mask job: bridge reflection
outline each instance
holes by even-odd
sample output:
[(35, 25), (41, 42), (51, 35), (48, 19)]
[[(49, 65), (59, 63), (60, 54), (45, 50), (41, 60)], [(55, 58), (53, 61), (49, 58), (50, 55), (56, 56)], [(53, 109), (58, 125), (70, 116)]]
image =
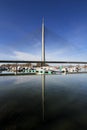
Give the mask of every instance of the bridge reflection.
[(45, 119), (45, 75), (41, 75), (42, 77), (42, 118), (44, 122)]

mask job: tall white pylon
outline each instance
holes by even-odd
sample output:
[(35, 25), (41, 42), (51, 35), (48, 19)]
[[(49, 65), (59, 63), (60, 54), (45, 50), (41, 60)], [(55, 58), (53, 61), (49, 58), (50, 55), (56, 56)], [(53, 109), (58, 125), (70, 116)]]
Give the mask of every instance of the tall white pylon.
[(44, 19), (43, 17), (42, 24), (42, 61), (45, 62), (45, 32), (44, 34), (45, 30), (44, 23)]

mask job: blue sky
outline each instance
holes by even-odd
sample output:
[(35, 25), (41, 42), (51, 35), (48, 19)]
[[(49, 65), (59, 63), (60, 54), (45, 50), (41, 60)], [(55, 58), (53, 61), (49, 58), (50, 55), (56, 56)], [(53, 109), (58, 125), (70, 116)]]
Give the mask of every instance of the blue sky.
[(68, 60), (73, 61), (71, 60), (78, 61), (87, 61), (86, 54), (87, 56), (87, 1), (85, 0), (0, 0), (0, 59), (3, 60), (41, 60), (41, 29), (42, 19), (44, 16), (45, 22), (45, 40), (46, 56), (46, 60)]

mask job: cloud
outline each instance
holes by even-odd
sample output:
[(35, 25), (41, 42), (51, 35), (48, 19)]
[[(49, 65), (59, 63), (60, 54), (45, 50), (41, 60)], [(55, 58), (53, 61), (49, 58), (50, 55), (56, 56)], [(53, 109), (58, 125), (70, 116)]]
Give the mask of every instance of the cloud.
[[(66, 46), (65, 48), (57, 49), (53, 50), (55, 51), (49, 50), (51, 51), (46, 51), (46, 60), (51, 60), (51, 61), (55, 60), (54, 61), (56, 60), (59, 61), (57, 60), (62, 61), (86, 61), (87, 57), (86, 59), (87, 52), (85, 51), (86, 52), (81, 51), (83, 52), (76, 52), (76, 50), (74, 48), (70, 47), (67, 48)], [(22, 51), (18, 51), (14, 50), (13, 52), (7, 53), (7, 54), (3, 52), (2, 54), (0, 51), (0, 60), (27, 60), (31, 61), (35, 60), (33, 61), (41, 60), (41, 54), (39, 51), (38, 54), (34, 53), (35, 52), (30, 53)]]
[(46, 53), (46, 60), (54, 60), (54, 61), (56, 60), (59, 61), (57, 60), (62, 61), (86, 61), (87, 57), (86, 59), (87, 52), (86, 51), (82, 51), (81, 53), (81, 51), (77, 51), (74, 47), (70, 47), (68, 48), (64, 48), (56, 50), (52, 52), (51, 51)]
[(11, 54), (6, 53), (8, 54), (2, 53), (0, 53), (0, 60), (7, 60), (12, 58)]
[(41, 45), (41, 43), (42, 42), (38, 41), (33, 45), (33, 47), (38, 48), (39, 47), (40, 49)]
[(16, 60), (30, 60), (28, 61), (36, 60), (34, 61), (39, 60), (40, 60), (40, 56), (36, 56), (36, 55), (24, 52), (18, 51), (14, 51), (13, 54), (14, 55), (10, 57)]

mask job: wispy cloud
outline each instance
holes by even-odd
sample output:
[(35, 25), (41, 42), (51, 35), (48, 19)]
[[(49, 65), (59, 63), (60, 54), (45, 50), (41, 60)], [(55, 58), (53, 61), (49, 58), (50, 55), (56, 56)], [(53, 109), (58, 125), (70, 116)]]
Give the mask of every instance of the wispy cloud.
[(6, 53), (8, 54), (4, 53), (0, 53), (0, 60), (5, 60), (12, 59), (12, 58), (11, 54)]
[[(72, 50), (68, 50), (70, 49), (68, 48), (63, 49), (65, 48), (61, 49), (55, 50), (55, 52), (51, 52), (51, 51), (46, 53), (46, 60), (68, 60), (73, 61), (71, 60), (76, 61), (85, 61), (86, 59), (86, 52), (84, 53), (74, 53), (74, 52), (73, 48)], [(17, 60), (41, 60), (41, 55), (37, 55), (29, 53), (18, 51), (14, 51), (13, 54), (14, 55), (10, 57)]]
[(41, 43), (42, 42), (38, 41), (33, 45), (33, 47), (38, 48), (39, 47), (40, 49), (41, 45)]
[(40, 56), (36, 56), (36, 55), (24, 52), (18, 51), (14, 51), (12, 56), (10, 57), (17, 60), (40, 60)]
[[(62, 60), (60, 61), (64, 60), (77, 61), (86, 61), (87, 57), (86, 59), (87, 52), (82, 50), (83, 51), (78, 51), (78, 53), (74, 46), (70, 46), (68, 47), (58, 48), (52, 51), (53, 50), (46, 51), (46, 60)], [(39, 50), (38, 53), (37, 53), (33, 51), (31, 53), (29, 50), (29, 53), (25, 51), (22, 51), (12, 50), (12, 52), (6, 53), (5, 54), (3, 50), (3, 54), (1, 51), (0, 54), (0, 60), (28, 60), (32, 61), (33, 60), (38, 61), (36, 60), (41, 60), (41, 53)], [(39, 42), (36, 46), (39, 46)]]

